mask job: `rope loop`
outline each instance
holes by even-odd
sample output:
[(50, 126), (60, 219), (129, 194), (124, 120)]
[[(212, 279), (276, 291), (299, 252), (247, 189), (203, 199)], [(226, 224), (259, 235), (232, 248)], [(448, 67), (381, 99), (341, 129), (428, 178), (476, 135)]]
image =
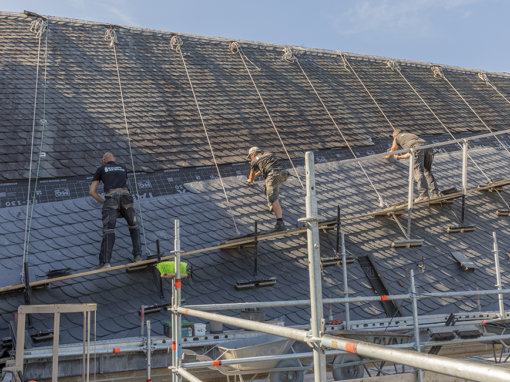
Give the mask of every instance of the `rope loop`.
[(240, 47), (238, 42), (234, 41), (233, 41), (229, 43), (229, 49), (231, 53), (236, 54), (240, 52)]
[(104, 39), (105, 41), (109, 41), (109, 45), (110, 47), (114, 47), (114, 45), (118, 43), (118, 41), (116, 33), (114, 28), (113, 27), (109, 27), (105, 32)]
[(181, 38), (177, 35), (173, 35), (170, 40), (170, 49), (174, 51), (179, 52), (181, 51), (181, 47), (183, 44), (183, 42)]
[(41, 18), (36, 18), (38, 19), (33, 20), (30, 25), (30, 31), (34, 33), (36, 37), (36, 38), (41, 39), (44, 34), (47, 30), (48, 21)]
[(484, 72), (479, 72), (477, 75), (479, 79), (480, 79), (487, 85), (491, 84), (490, 83), (489, 79), (488, 78), (486, 73)]
[(293, 52), (291, 47), (285, 47), (283, 50), (283, 55), (281, 59), (285, 61), (291, 62), (293, 63), (297, 61), (297, 59)]
[(387, 60), (386, 63), (387, 67), (391, 69), (391, 70), (395, 72), (395, 71), (400, 72), (400, 67), (399, 63), (394, 60)]
[(442, 70), (441, 66), (435, 65), (430, 67), (433, 73), (435, 79), (436, 78), (445, 79), (445, 77), (442, 71)]

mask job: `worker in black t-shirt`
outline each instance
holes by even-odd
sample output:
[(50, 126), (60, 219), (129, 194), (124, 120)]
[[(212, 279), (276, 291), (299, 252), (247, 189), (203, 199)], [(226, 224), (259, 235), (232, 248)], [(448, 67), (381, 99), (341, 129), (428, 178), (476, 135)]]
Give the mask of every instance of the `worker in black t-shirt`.
[(289, 175), (288, 171), (281, 168), (277, 159), (274, 155), (268, 152), (263, 153), (258, 147), (255, 146), (250, 148), (247, 159), (250, 160), (250, 172), (247, 181), (248, 184), (252, 184), (256, 177), (262, 175), (265, 179), (265, 190), (269, 211), (274, 212), (277, 220), (275, 227), (275, 230), (282, 230), (286, 227), (283, 221), (283, 215), (281, 206), (278, 199), (279, 195), (279, 185), (287, 180)]
[[(438, 198), (442, 196), (438, 188), (433, 174), (432, 173), (432, 164), (434, 155), (432, 147), (427, 149), (414, 151), (414, 158), (413, 175), (414, 179), (417, 183), (418, 197), (415, 202), (425, 201), (429, 198)], [(414, 134), (403, 132), (397, 129), (393, 133), (393, 143), (389, 151), (396, 151), (399, 146), (405, 149), (426, 145), (426, 141)], [(410, 152), (402, 155), (392, 155), (397, 160), (410, 158)]]
[[(108, 152), (103, 155), (103, 165), (98, 168), (95, 173), (90, 187), (89, 194), (96, 200), (103, 205), (102, 209), (103, 237), (99, 257), (99, 264), (98, 268), (109, 268), (113, 247), (115, 240), (115, 227), (117, 217), (122, 216), (127, 222), (132, 242), (134, 261), (137, 262), (142, 260), (140, 238), (134, 206), (134, 202), (127, 185), (128, 183), (127, 172), (124, 167), (116, 163), (112, 153)], [(104, 184), (105, 200), (97, 192), (97, 188), (101, 180)]]

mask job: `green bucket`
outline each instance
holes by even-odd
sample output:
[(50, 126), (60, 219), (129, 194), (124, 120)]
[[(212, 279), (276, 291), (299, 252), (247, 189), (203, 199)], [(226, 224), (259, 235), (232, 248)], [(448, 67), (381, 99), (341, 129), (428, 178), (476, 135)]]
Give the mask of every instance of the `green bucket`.
[[(165, 261), (157, 264), (156, 267), (162, 275), (163, 274), (174, 274), (175, 272), (175, 262), (173, 261)], [(181, 261), (180, 264), (180, 273), (182, 274), (186, 274), (187, 272), (187, 263)]]

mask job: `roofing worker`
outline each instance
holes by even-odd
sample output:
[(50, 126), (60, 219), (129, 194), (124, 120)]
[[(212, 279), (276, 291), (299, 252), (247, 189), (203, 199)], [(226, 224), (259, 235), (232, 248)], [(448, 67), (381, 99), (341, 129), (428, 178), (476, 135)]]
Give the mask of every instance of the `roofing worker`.
[[(419, 195), (415, 202), (425, 201), (429, 198), (438, 198), (442, 196), (438, 188), (435, 179), (432, 173), (432, 164), (434, 155), (432, 148), (422, 150), (418, 150), (414, 152), (414, 162), (413, 173), (414, 179), (417, 183), (418, 193)], [(393, 131), (393, 142), (391, 148), (388, 150), (391, 152), (397, 150), (399, 145), (403, 150), (425, 145), (427, 142), (415, 134), (402, 132), (401, 130), (397, 129)], [(397, 160), (410, 158), (411, 153), (409, 152), (402, 155), (392, 155)]]
[[(103, 204), (102, 210), (103, 236), (99, 257), (99, 264), (98, 269), (103, 268), (109, 268), (113, 247), (115, 240), (115, 229), (117, 217), (122, 216), (127, 222), (132, 242), (134, 261), (137, 262), (142, 260), (140, 238), (134, 206), (134, 202), (129, 190), (128, 185), (127, 170), (122, 166), (115, 162), (115, 158), (111, 152), (106, 152), (102, 157), (103, 165), (96, 170), (91, 183), (89, 193), (94, 199)], [(97, 192), (97, 188), (101, 180), (104, 184), (105, 200)]]
[(264, 189), (267, 197), (267, 201), (270, 212), (274, 212), (277, 220), (275, 226), (275, 230), (283, 230), (285, 227), (282, 216), (282, 209), (278, 199), (279, 195), (279, 185), (286, 181), (289, 175), (288, 171), (280, 167), (278, 160), (274, 155), (268, 152), (264, 152), (255, 146), (250, 148), (247, 159), (250, 160), (250, 172), (247, 181), (248, 184), (252, 184), (256, 177), (262, 175), (265, 179), (265, 185)]

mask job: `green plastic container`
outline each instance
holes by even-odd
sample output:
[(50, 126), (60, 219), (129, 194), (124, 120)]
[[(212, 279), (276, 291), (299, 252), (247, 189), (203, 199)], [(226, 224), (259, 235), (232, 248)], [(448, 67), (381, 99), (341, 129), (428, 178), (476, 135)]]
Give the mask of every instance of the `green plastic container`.
[[(157, 264), (156, 267), (162, 275), (163, 274), (174, 274), (175, 272), (175, 262), (173, 261), (165, 261)], [(180, 273), (182, 274), (186, 274), (187, 272), (187, 263), (181, 261), (180, 264)]]

